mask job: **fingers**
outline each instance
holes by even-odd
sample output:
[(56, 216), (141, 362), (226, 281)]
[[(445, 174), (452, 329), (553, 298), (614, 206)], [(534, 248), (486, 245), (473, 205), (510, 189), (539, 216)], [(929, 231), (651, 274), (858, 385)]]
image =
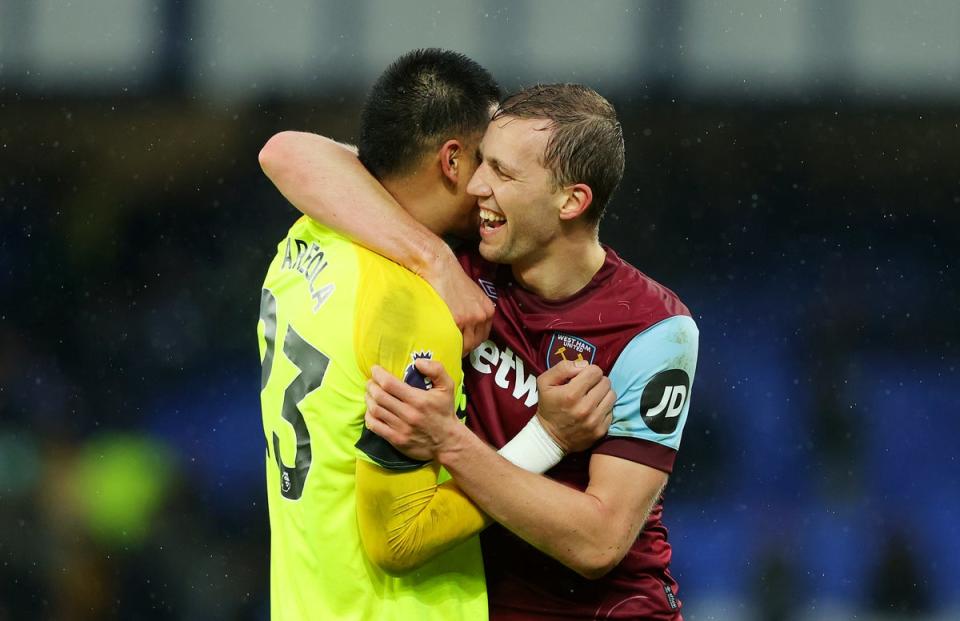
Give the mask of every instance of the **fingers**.
[(371, 375), (374, 382), (387, 393), (393, 396), (400, 401), (407, 402), (417, 398), (417, 393), (423, 392), (405, 383), (378, 365), (374, 365), (371, 371)]
[(432, 384), (434, 389), (451, 390), (454, 388), (452, 379), (440, 362), (432, 359), (421, 358), (415, 361), (415, 366), (419, 372), (429, 379)]
[(492, 319), (495, 311), (495, 305), (491, 299), (484, 293), (480, 297), (480, 311), (484, 317), (488, 320)]
[(604, 416), (606, 426), (608, 429), (612, 421), (613, 410), (616, 400), (616, 393), (611, 390), (606, 393), (598, 405), (597, 410), (605, 413)]
[(589, 366), (583, 361), (574, 361), (564, 360), (550, 368), (538, 377), (542, 381), (544, 386), (557, 386), (565, 384), (585, 370)]
[(469, 306), (469, 310), (464, 310), (465, 323), (478, 325), (491, 322), (495, 310), (495, 305), (478, 284), (474, 281), (465, 273), (461, 271), (465, 283), (464, 300), (466, 306)]
[(459, 325), (463, 334), (463, 355), (466, 355), (481, 344), (488, 338), (492, 322), (492, 316), (479, 321), (467, 323), (464, 325)]
[(466, 356), (482, 342), (478, 337), (476, 330), (474, 330), (472, 326), (459, 326), (463, 334), (463, 346), (461, 355)]
[(590, 409), (597, 409), (601, 402), (607, 395), (612, 393), (611, 387), (611, 383), (608, 377), (601, 376), (598, 382), (588, 389), (583, 398)]
[(401, 434), (407, 430), (406, 424), (391, 413), (385, 409), (379, 406), (368, 396), (367, 399), (367, 410), (364, 416), (365, 426), (379, 436), (392, 443), (397, 442)]
[(423, 425), (424, 417), (453, 416), (455, 411), (454, 404), (455, 387), (452, 379), (439, 362), (427, 359), (419, 359), (415, 362), (419, 371), (429, 378), (433, 384), (433, 390), (423, 390), (409, 385), (399, 380), (378, 365), (372, 368), (372, 378), (367, 385), (368, 407), (372, 403), (387, 411), (410, 427), (416, 428)]
[(579, 396), (585, 395), (600, 382), (605, 379), (602, 369), (594, 364), (581, 369), (579, 373), (568, 382), (568, 387), (574, 395)]
[(373, 404), (372, 408), (368, 408), (365, 412), (364, 417), (364, 422), (366, 427), (378, 435), (386, 438), (388, 434), (392, 433), (392, 427), (387, 423), (385, 419), (391, 416), (382, 409), (378, 410), (377, 406)]
[(438, 262), (432, 264), (421, 274), (434, 288), (450, 309), (457, 326), (463, 334), (464, 353), (471, 351), (485, 340), (488, 336), (495, 306), (492, 301), (474, 280), (464, 272), (454, 254), (450, 252), (444, 254)]
[(464, 356), (477, 347), (488, 338), (491, 329), (494, 310), (494, 304), (483, 294), (478, 308), (472, 309), (468, 316), (457, 317), (457, 324), (463, 334)]
[(389, 437), (392, 432), (389, 426), (376, 417), (376, 416), (369, 411), (367, 411), (364, 416), (364, 422), (367, 429), (379, 436), (389, 441)]
[[(386, 392), (403, 402), (412, 403), (418, 403), (423, 391), (418, 388), (413, 387), (400, 380), (378, 365), (374, 365), (371, 371), (372, 380)], [(453, 380), (439, 361), (426, 358), (421, 358), (414, 361), (415, 368), (429, 380), (435, 389), (454, 390)]]
[(365, 397), (368, 410), (373, 410), (377, 408), (390, 414), (395, 418), (408, 419), (411, 414), (411, 408), (401, 400), (389, 393), (374, 381), (367, 382), (367, 389)]

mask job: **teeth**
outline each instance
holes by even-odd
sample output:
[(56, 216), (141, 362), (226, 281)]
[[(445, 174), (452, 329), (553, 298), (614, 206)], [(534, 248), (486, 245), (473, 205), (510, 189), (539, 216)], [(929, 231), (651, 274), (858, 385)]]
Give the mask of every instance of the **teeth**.
[(502, 222), (507, 221), (505, 217), (492, 211), (480, 207), (480, 218), (485, 221), (494, 222)]

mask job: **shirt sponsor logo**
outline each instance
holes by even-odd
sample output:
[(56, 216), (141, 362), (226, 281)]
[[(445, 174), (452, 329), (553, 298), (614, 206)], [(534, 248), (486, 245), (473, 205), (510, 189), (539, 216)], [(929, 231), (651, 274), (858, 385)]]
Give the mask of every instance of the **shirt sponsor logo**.
[(547, 360), (546, 365), (548, 369), (561, 362), (567, 360), (573, 361), (584, 360), (590, 364), (594, 362), (597, 347), (580, 337), (558, 332), (553, 334), (547, 353)]
[(492, 340), (487, 340), (471, 352), (470, 357), (471, 366), (477, 371), (484, 374), (494, 374), (494, 382), (499, 388), (509, 390), (515, 399), (523, 401), (525, 406), (531, 407), (539, 402), (535, 373), (526, 374), (524, 363), (508, 346), (501, 350)]
[(641, 396), (641, 411), (642, 419), (651, 430), (659, 434), (670, 434), (675, 431), (680, 420), (680, 416), (687, 402), (690, 383), (688, 374), (683, 369), (670, 369), (656, 374), (646, 385)]

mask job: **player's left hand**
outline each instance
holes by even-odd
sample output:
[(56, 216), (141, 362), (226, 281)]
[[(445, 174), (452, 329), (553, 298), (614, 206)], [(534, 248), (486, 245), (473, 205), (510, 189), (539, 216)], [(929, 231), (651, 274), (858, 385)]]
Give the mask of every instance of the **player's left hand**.
[(381, 367), (374, 366), (372, 372), (373, 379), (367, 383), (365, 424), (369, 429), (389, 442), (409, 457), (420, 460), (431, 460), (440, 452), (449, 448), (464, 428), (455, 415), (455, 387), (452, 379), (439, 362), (428, 359), (418, 359), (415, 364), (417, 369), (433, 384), (431, 390), (424, 390), (408, 385)]
[(584, 451), (606, 434), (612, 421), (612, 410), (617, 398), (609, 378), (604, 376), (601, 368), (582, 361), (568, 361), (564, 360), (550, 368), (537, 378), (539, 400), (537, 413), (545, 429), (566, 452)]

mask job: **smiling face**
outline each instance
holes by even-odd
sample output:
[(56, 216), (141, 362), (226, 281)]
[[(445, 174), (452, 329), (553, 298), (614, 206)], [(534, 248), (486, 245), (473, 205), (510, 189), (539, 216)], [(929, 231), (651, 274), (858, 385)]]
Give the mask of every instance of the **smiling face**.
[(530, 264), (547, 254), (551, 245), (561, 234), (561, 209), (568, 200), (568, 190), (555, 187), (551, 173), (542, 164), (543, 155), (552, 130), (550, 121), (539, 119), (521, 119), (505, 116), (493, 120), (489, 125), (479, 148), (480, 163), (466, 190), (477, 199), (481, 220), (480, 229), (481, 241), (479, 249), (482, 256), (493, 263)]

